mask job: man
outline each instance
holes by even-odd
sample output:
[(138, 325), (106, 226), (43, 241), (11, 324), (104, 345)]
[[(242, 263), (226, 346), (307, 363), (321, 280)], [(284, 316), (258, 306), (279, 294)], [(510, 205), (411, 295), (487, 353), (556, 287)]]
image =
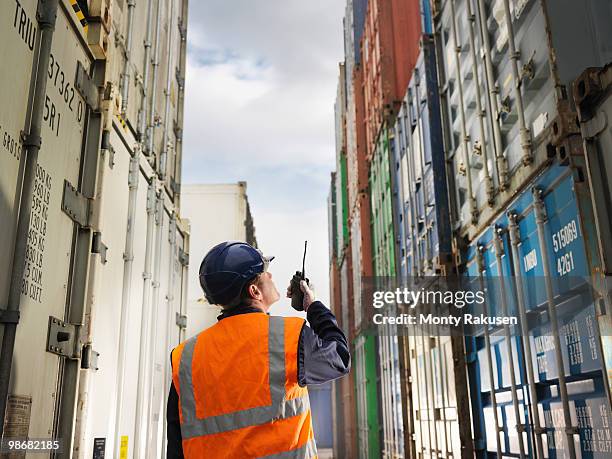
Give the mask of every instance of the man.
[[(275, 257), (265, 258), (260, 251), (243, 242), (224, 242), (212, 248), (205, 257), (200, 267), (200, 282), (208, 301), (223, 308), (216, 324), (177, 346), (172, 352), (172, 382), (167, 408), (168, 458), (288, 458), (305, 459), (317, 456), (306, 384), (320, 384), (348, 374), (350, 367), (350, 355), (346, 338), (338, 326), (334, 316), (321, 302), (315, 301), (314, 293), (303, 280), (300, 287), (304, 295), (303, 305), (310, 327), (301, 318), (268, 316), (267, 310), (281, 298), (268, 269), (269, 262)], [(287, 290), (287, 297), (291, 296), (291, 285)]]

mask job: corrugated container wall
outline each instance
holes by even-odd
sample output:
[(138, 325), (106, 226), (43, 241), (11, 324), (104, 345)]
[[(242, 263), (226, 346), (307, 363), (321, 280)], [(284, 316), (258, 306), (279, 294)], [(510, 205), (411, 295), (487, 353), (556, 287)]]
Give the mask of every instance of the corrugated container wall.
[(357, 177), (358, 171), (356, 119), (355, 89), (353, 80), (355, 68), (354, 39), (353, 8), (353, 2), (349, 0), (346, 6), (346, 12), (343, 23), (344, 29), (345, 69), (345, 94), (346, 112), (345, 125), (347, 165), (348, 204), (349, 218), (352, 211), (353, 204), (355, 200), (357, 191)]
[(445, 163), (438, 97), (435, 52), (433, 41), (430, 36), (422, 36), (423, 47), (395, 124), (395, 160), (393, 169), (399, 186), (398, 195), (398, 218), (402, 237), (399, 244), (401, 273), (405, 276), (430, 276), (446, 273), (452, 263), (451, 248), (452, 239)]
[[(600, 332), (603, 341), (602, 346), (607, 355), (612, 347), (612, 285), (609, 280), (612, 275), (612, 228), (610, 224), (612, 220), (612, 190), (609, 185), (612, 181), (612, 164), (609, 152), (612, 147), (612, 131), (611, 127), (612, 113), (612, 64), (602, 68), (587, 69), (574, 83), (574, 99), (578, 108), (579, 118), (583, 142), (597, 235), (598, 248), (602, 265), (600, 282), (596, 280), (595, 284), (604, 302), (606, 314), (599, 317)], [(612, 356), (606, 355), (606, 365), (608, 369), (612, 368)], [(612, 389), (612, 372), (608, 371), (608, 386)]]
[[(330, 274), (332, 278), (331, 290), (334, 301), (333, 310), (341, 327), (350, 338), (353, 332), (353, 285), (354, 259), (354, 246), (349, 238), (350, 234), (349, 222), (352, 206), (351, 184), (356, 168), (356, 138), (355, 107), (353, 102), (352, 71), (347, 72), (346, 68), (352, 68), (353, 60), (349, 52), (346, 61), (340, 65), (338, 88), (335, 106), (336, 160), (336, 171), (332, 173), (332, 184), (329, 223), (333, 226), (330, 230), (330, 236), (334, 245), (332, 251)], [(356, 435), (354, 390), (352, 378), (343, 378), (334, 382), (334, 437), (335, 453), (343, 457), (356, 457)], [(344, 21), (345, 47), (351, 47), (353, 36), (351, 10), (347, 6), (347, 16)]]
[[(562, 162), (568, 160), (566, 138), (579, 132), (569, 93), (572, 81), (588, 66), (601, 66), (612, 59), (612, 50), (608, 45), (612, 40), (612, 31), (607, 25), (612, 19), (612, 13), (607, 2), (596, 1), (576, 2), (565, 0), (554, 2), (454, 0), (445, 2), (433, 1), (443, 110), (447, 141), (445, 147), (453, 169), (450, 178), (455, 178), (452, 191), (456, 202), (455, 211), (461, 235), (471, 238), (488, 224), (554, 155)], [(568, 29), (573, 31), (571, 40), (567, 34)]]
[(370, 0), (368, 4), (363, 36), (361, 44), (361, 54), (364, 76), (364, 90), (366, 113), (366, 149), (369, 157), (373, 155), (380, 129), (385, 121), (390, 121), (399, 108), (399, 103), (404, 93), (417, 58), (421, 27), (420, 0), (396, 1)]
[[(600, 270), (589, 186), (583, 174), (567, 166), (552, 165), (530, 183), (529, 189), (518, 195), (491, 227), (477, 237), (467, 250), (467, 272), (474, 280), (483, 275), (485, 284), (490, 276), (504, 276), (506, 295), (489, 298), (490, 315), (506, 315), (506, 310), (520, 318), (523, 337), (513, 337), (499, 327), (484, 331), (481, 335), (467, 339), (466, 346), (478, 357), (470, 363), (472, 401), (481, 407), (473, 415), (475, 437), (485, 441), (487, 451), (501, 451), (503, 455), (524, 452), (552, 457), (569, 452), (577, 457), (609, 458), (609, 443), (591, 440), (595, 438), (609, 438), (612, 433), (608, 421), (612, 415), (606, 384), (610, 355), (609, 338), (602, 339), (602, 330), (607, 330), (608, 319), (588, 289), (592, 274)], [(527, 435), (517, 435), (516, 423), (527, 426)], [(581, 140), (577, 136), (572, 141), (575, 153), (582, 149)], [(494, 420), (500, 427), (499, 435), (489, 427)], [(505, 436), (513, 439), (509, 444), (502, 441)], [(542, 427), (544, 434), (536, 433)]]
[(313, 427), (316, 437), (317, 450), (326, 450), (331, 451), (333, 447), (333, 436), (332, 401), (332, 382), (328, 382), (320, 385), (312, 385), (308, 387), (310, 405), (313, 415), (312, 419)]
[(377, 340), (375, 336), (365, 334), (355, 337), (353, 350), (354, 366), (352, 372), (355, 380), (357, 433), (358, 445), (358, 457), (368, 459), (379, 458), (381, 453), (380, 443), (381, 429), (379, 417), (379, 403), (380, 389), (378, 381), (378, 359)]
[(385, 127), (381, 132), (370, 167), (369, 181), (370, 185), (371, 213), (372, 249), (373, 259), (373, 275), (378, 276), (395, 276), (396, 272), (395, 265), (395, 240), (393, 220), (393, 208), (390, 165), (391, 145), (393, 133)]
[[(180, 14), (181, 4), (175, 1), (138, 2), (131, 8), (127, 2), (111, 2), (110, 20), (119, 34), (119, 39), (107, 39), (116, 54), (114, 59), (110, 61), (110, 70), (114, 80), (120, 84), (122, 100), (121, 110), (124, 123), (143, 145), (143, 152), (163, 179), (166, 190), (171, 195), (178, 194), (180, 189), (180, 156), (182, 148), (182, 120), (185, 74), (185, 54), (183, 50), (186, 34), (186, 17)], [(131, 37), (128, 31), (131, 10), (133, 15)]]
[(361, 56), (360, 45), (364, 32), (366, 14), (367, 12), (368, 0), (350, 0), (346, 1), (352, 5), (353, 42), (353, 50), (351, 51), (354, 55), (354, 61), (357, 66), (361, 63)]
[(351, 223), (351, 237), (353, 272), (354, 304), (354, 319), (353, 326), (356, 334), (360, 331), (363, 317), (362, 310), (362, 279), (373, 276), (372, 250), (371, 227), (371, 205), (369, 197), (363, 193), (359, 198), (354, 208)]
[[(0, 4), (0, 53), (12, 78), (4, 78), (0, 94), (0, 124), (5, 147), (0, 159), (0, 219), (3, 237), (0, 241), (0, 304), (20, 310), (19, 323), (4, 324), (3, 330), (16, 329), (4, 433), (8, 436), (36, 438), (63, 438), (65, 454), (91, 458), (94, 446), (109, 457), (123, 455), (136, 458), (165, 457), (165, 400), (170, 380), (169, 351), (183, 339), (189, 240), (188, 226), (179, 216), (179, 186), (187, 1), (115, 2), (90, 2), (86, 23), (76, 1), (60, 0), (56, 16), (53, 1), (24, 0)], [(26, 160), (25, 149), (36, 150), (37, 136), (21, 138), (20, 132), (35, 128), (40, 115), (42, 148), (36, 165), (33, 154)], [(11, 265), (16, 238), (28, 239), (25, 254), (25, 271), (22, 279), (17, 264)], [(38, 42), (49, 38), (49, 29), (41, 34), (41, 24), (57, 16), (50, 54)], [(16, 231), (18, 206), (31, 221), (21, 219), (21, 231)], [(1, 359), (11, 358), (6, 333)], [(30, 213), (28, 200), (29, 177), (34, 178)], [(33, 85), (36, 73), (42, 76), (44, 84)]]
[[(394, 208), (393, 187), (391, 173), (391, 163), (394, 153), (394, 132), (383, 127), (370, 167), (370, 194), (372, 210), (371, 219), (373, 263), (373, 275), (379, 277), (396, 275), (396, 243), (394, 223)], [(377, 369), (380, 380), (380, 405), (381, 453), (383, 458), (395, 458), (404, 457), (404, 437), (400, 379), (399, 352), (397, 330), (393, 327), (388, 325), (378, 328), (379, 336), (375, 337), (378, 352)]]
[(337, 95), (335, 104), (336, 138), (336, 207), (338, 231), (338, 262), (341, 262), (345, 247), (348, 243), (348, 185), (347, 187), (348, 176), (346, 148), (346, 132), (345, 128), (346, 120), (346, 97), (345, 68), (344, 64), (339, 64), (339, 75)]
[(328, 227), (329, 259), (331, 260), (337, 257), (338, 254), (337, 249), (338, 245), (337, 218), (336, 208), (337, 204), (336, 199), (336, 178), (337, 172), (330, 172), (331, 179), (330, 182), (330, 190), (327, 201), (328, 207)]
[[(451, 231), (445, 162), (439, 106), (434, 42), (431, 36), (424, 35), (421, 40), (421, 51), (395, 124), (394, 174), (397, 191), (395, 205), (399, 238), (399, 270), (403, 278), (453, 274), (454, 261), (451, 255)], [(457, 413), (469, 414), (468, 394), (462, 365), (448, 365), (449, 361), (462, 362), (464, 358), (462, 338), (435, 335), (424, 338), (420, 336), (398, 336), (400, 374), (404, 374), (404, 383), (401, 387), (404, 404), (404, 428), (408, 430), (406, 452), (421, 452), (425, 455), (434, 455), (436, 451), (442, 451), (444, 455), (466, 455), (468, 450), (460, 447), (471, 435), (468, 423), (462, 422)], [(433, 413), (445, 413), (438, 416)]]
[(612, 275), (612, 230), (608, 224), (612, 219), (612, 191), (609, 185), (612, 181), (612, 167), (610, 155), (606, 154), (612, 145), (610, 122), (612, 118), (612, 63), (603, 68), (588, 69), (577, 79), (574, 85), (574, 98), (577, 104), (581, 130), (584, 141), (585, 157), (588, 169), (588, 177), (593, 197), (593, 206), (596, 218), (599, 251), (604, 265), (603, 274), (608, 276)]

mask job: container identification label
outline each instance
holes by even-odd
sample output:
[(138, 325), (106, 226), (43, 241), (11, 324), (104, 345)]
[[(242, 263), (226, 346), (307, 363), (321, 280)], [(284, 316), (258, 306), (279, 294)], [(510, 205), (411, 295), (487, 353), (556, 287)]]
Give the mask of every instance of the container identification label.
[(48, 211), (50, 200), (52, 181), (51, 177), (39, 163), (37, 170), (35, 180), (34, 193), (32, 197), (31, 220), (28, 235), (28, 242), (26, 250), (26, 262), (22, 284), (22, 294), (39, 303), (42, 303), (43, 283), (43, 268), (45, 245), (47, 230)]
[(10, 394), (8, 397), (7, 402), (6, 414), (4, 428), (4, 434), (5, 438), (27, 437), (29, 430), (31, 410), (32, 401), (32, 397), (26, 396), (14, 395)]
[(105, 448), (106, 438), (94, 438), (92, 459), (104, 459), (105, 455)]
[(127, 459), (128, 457), (128, 436), (121, 436), (120, 449), (120, 456), (119, 454), (120, 459)]

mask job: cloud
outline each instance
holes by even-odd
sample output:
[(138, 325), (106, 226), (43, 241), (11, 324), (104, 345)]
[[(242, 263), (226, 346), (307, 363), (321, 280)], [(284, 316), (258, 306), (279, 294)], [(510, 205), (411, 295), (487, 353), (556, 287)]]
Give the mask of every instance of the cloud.
[(289, 0), (206, 0), (190, 3), (188, 36), (183, 179), (185, 183), (213, 183), (247, 181), (249, 198), (259, 244), (266, 251), (276, 255), (274, 274), (281, 292), (301, 262), (301, 253), (304, 239), (309, 239), (309, 265), (321, 297), (328, 301), (327, 195), (329, 191), (329, 173), (335, 166), (334, 116), (333, 111), (339, 62), (343, 55), (342, 24), (344, 1), (314, 0), (308, 2)]

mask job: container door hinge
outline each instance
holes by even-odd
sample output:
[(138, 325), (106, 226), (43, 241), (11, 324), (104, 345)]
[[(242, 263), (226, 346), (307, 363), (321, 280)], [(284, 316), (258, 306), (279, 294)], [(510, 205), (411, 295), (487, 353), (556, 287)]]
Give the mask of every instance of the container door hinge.
[(75, 351), (75, 347), (77, 340), (77, 327), (73, 324), (67, 323), (61, 320), (51, 316), (49, 316), (47, 343), (46, 350), (49, 352), (65, 358), (76, 359), (80, 358), (80, 353)]
[(88, 227), (91, 213), (91, 200), (82, 195), (71, 183), (66, 180), (64, 182), (64, 189), (62, 201), (62, 211), (68, 215), (71, 219), (82, 227)]
[(187, 28), (184, 22), (184, 19), (181, 17), (178, 22), (178, 26), (180, 37), (181, 37), (181, 41), (185, 41), (186, 40)]
[(182, 266), (187, 267), (189, 264), (189, 254), (185, 252), (182, 248), (179, 248), (178, 256), (179, 262), (180, 262)]
[(115, 151), (110, 141), (110, 131), (104, 130), (102, 135), (101, 144), (101, 150), (108, 153), (108, 160), (109, 168), (113, 170), (115, 163)]
[(81, 369), (90, 369), (96, 371), (99, 369), (98, 365), (99, 353), (93, 349), (91, 344), (87, 344), (82, 347), (81, 353)]
[(77, 70), (75, 80), (75, 87), (84, 99), (87, 105), (94, 111), (99, 111), (100, 101), (100, 89), (92, 80), (87, 71), (81, 62), (77, 60)]
[(474, 442), (474, 449), (478, 451), (482, 451), (485, 450), (486, 446), (486, 444), (484, 440), (482, 439), (475, 439)]
[(181, 124), (177, 122), (174, 122), (173, 131), (175, 135), (177, 142), (182, 142), (183, 136), (183, 129)]
[(183, 329), (186, 328), (187, 322), (187, 316), (185, 315), (181, 315), (181, 314), (177, 312), (176, 315), (176, 324), (178, 327)]
[(170, 187), (172, 191), (176, 194), (180, 194), (180, 191), (181, 187), (180, 183), (176, 181), (173, 179), (171, 179)]
[(20, 315), (20, 311), (18, 310), (0, 310), (0, 324), (15, 324), (19, 323)]
[(99, 254), (102, 264), (107, 264), (107, 255), (108, 247), (102, 242), (101, 232), (94, 232), (92, 240), (92, 247), (91, 252)]

